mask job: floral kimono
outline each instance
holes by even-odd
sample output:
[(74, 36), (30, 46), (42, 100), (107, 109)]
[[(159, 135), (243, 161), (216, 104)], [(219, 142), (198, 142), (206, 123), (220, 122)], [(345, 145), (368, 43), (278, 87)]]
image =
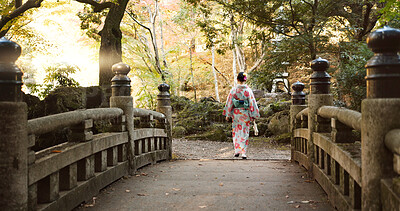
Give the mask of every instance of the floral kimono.
[[(232, 125), (232, 134), (235, 154), (241, 153), (243, 157), (246, 153), (249, 140), (249, 132), (251, 124), (250, 123), (256, 118), (260, 118), (259, 110), (255, 98), (251, 89), (246, 85), (238, 85), (232, 89), (228, 97), (223, 111), (223, 115), (233, 118)], [(239, 106), (235, 107), (237, 104), (238, 100), (241, 100), (245, 106)]]

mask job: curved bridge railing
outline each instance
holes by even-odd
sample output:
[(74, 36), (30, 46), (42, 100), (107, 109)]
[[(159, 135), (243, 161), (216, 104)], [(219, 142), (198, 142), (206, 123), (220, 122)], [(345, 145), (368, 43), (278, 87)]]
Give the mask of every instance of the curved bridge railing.
[[(311, 169), (314, 179), (318, 181), (326, 192), (330, 194), (330, 199), (335, 206), (341, 210), (354, 209), (360, 209), (361, 205), (361, 143), (353, 137), (353, 130), (360, 131), (361, 113), (347, 109), (330, 106), (323, 106), (318, 109), (317, 113), (319, 121), (318, 132), (314, 132), (312, 141), (314, 146), (314, 159), (312, 163), (309, 162), (308, 151), (309, 129), (301, 127), (294, 129), (294, 137), (293, 142), (295, 146), (294, 155), (294, 159), (307, 169)], [(305, 115), (296, 115), (296, 121), (301, 122)]]
[[(130, 70), (129, 66), (122, 63), (115, 64), (112, 69), (116, 76), (112, 80), (112, 95), (110, 99), (110, 108), (102, 108), (72, 111), (29, 120), (27, 120), (27, 105), (21, 101), (21, 77), (22, 73), (12, 60), (18, 58), (21, 48), (16, 44), (5, 39), (0, 39), (0, 51), (4, 56), (9, 54), (10, 58), (0, 57), (0, 126), (0, 167), (0, 207), (4, 210), (71, 210), (83, 202), (90, 200), (103, 188), (127, 174), (133, 174), (138, 168), (171, 158), (171, 116), (172, 110), (170, 105), (169, 86), (163, 83), (159, 87), (157, 111), (133, 108), (133, 99), (130, 95), (130, 80), (127, 75)], [(36, 152), (31, 149), (40, 142), (39, 136), (59, 130), (68, 127), (68, 141), (63, 143), (44, 148)], [(101, 129), (97, 128), (95, 123), (102, 123)], [(136, 126), (133, 122), (140, 122)]]
[[(157, 125), (152, 123), (156, 120), (163, 128), (146, 127), (134, 129), (132, 134), (134, 138), (131, 142), (134, 146), (134, 152), (128, 155), (129, 143), (129, 130), (126, 130), (126, 117), (121, 108), (100, 108), (96, 109), (81, 110), (52, 115), (28, 121), (28, 136), (30, 141), (28, 147), (35, 146), (35, 136), (70, 126), (72, 133), (70, 137), (71, 141), (50, 147), (37, 152), (30, 151), (28, 158), (28, 164), (29, 207), (39, 210), (70, 210), (85, 201), (89, 200), (103, 188), (132, 171), (149, 164), (153, 164), (159, 161), (168, 159), (168, 152), (167, 148), (168, 135), (165, 129), (166, 118), (164, 114), (158, 112), (142, 109), (135, 109), (134, 117), (140, 117), (142, 122), (146, 121), (147, 125)], [(109, 120), (113, 123), (109, 130), (113, 132), (100, 133), (93, 135), (92, 129), (94, 120)], [(132, 166), (129, 162), (129, 155), (133, 162)]]
[(363, 100), (361, 112), (333, 106), (333, 98), (330, 92), (330, 76), (325, 72), (329, 67), (328, 61), (320, 58), (312, 61), (311, 67), (314, 72), (311, 77), (310, 92), (308, 99), (308, 107), (305, 103), (304, 84), (298, 82), (293, 85), (292, 104), (290, 114), (291, 129), (293, 133), (292, 142), (292, 160), (297, 162), (308, 170), (309, 175), (318, 182), (327, 194), (332, 205), (339, 210), (398, 210), (400, 206), (400, 124), (398, 120), (400, 116), (400, 92), (396, 91), (400, 83), (400, 58), (398, 54), (400, 46), (388, 48), (387, 44), (400, 37), (400, 30), (385, 28), (372, 32), (367, 42), (375, 53), (374, 57), (367, 63), (367, 99)]

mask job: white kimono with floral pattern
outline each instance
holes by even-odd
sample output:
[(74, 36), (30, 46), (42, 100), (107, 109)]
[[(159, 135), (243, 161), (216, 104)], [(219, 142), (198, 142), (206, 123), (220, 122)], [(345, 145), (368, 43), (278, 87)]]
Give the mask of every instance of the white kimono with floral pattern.
[[(230, 117), (233, 119), (232, 124), (232, 134), (235, 154), (239, 153), (246, 154), (246, 152), (249, 140), (249, 132), (251, 124), (250, 123), (256, 118), (260, 118), (259, 110), (257, 105), (256, 100), (252, 91), (247, 85), (238, 85), (232, 89), (228, 97), (224, 108), (223, 113), (226, 117)], [(235, 108), (232, 99), (234, 98), (240, 100), (249, 100), (249, 108)]]

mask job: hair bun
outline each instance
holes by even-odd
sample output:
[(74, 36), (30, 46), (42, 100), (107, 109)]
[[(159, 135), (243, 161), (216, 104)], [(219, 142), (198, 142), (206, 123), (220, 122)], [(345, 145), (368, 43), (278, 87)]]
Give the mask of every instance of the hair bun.
[(243, 72), (239, 72), (239, 74), (237, 76), (237, 80), (243, 82), (247, 80), (247, 74)]

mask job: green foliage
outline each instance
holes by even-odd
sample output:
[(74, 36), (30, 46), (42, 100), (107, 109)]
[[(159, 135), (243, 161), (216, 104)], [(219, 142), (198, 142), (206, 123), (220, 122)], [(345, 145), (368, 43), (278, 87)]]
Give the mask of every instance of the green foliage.
[[(15, 1), (11, 0), (0, 0), (0, 20), (5, 16), (12, 12), (15, 8)], [(10, 21), (2, 27), (0, 27), (0, 32), (6, 31), (18, 20), (16, 19)]]
[(162, 83), (161, 77), (155, 67), (155, 59), (151, 55), (151, 51), (146, 44), (143, 43), (140, 39), (136, 39), (133, 37), (125, 37), (123, 41), (126, 54), (124, 54), (124, 58), (131, 67), (132, 71), (131, 70), (132, 76), (136, 76), (139, 80), (140, 84), (136, 85), (139, 87), (139, 92), (134, 94), (138, 97), (135, 100), (136, 105), (134, 106), (141, 108), (155, 109), (157, 101), (156, 97), (158, 93), (157, 87)]
[(99, 34), (99, 29), (102, 24), (104, 18), (107, 14), (109, 10), (103, 10), (100, 12), (95, 12), (93, 11), (93, 7), (86, 4), (85, 3), (83, 11), (78, 13), (77, 16), (79, 17), (81, 21), (81, 26), (80, 24), (81, 29), (85, 31), (88, 36), (89, 37), (94, 39), (99, 42), (101, 38)]
[(400, 28), (400, 1), (396, 0), (381, 0), (381, 1), (386, 3), (385, 7), (380, 11), (382, 15), (380, 19), (381, 24), (388, 25), (395, 28)]
[(270, 109), (271, 107), (272, 112), (274, 112), (274, 113), (286, 110), (289, 110), (290, 108), (291, 102), (289, 101), (290, 102), (283, 100), (279, 101), (277, 101), (270, 104)]
[(341, 69), (333, 76), (336, 78), (337, 82), (334, 86), (333, 92), (336, 96), (338, 100), (344, 102), (349, 108), (360, 111), (361, 109), (361, 100), (366, 97), (366, 88), (365, 75), (366, 77), (365, 65), (369, 58), (371, 58), (373, 54), (368, 48), (364, 42), (344, 42), (340, 44), (341, 51), (339, 68)]
[(184, 98), (179, 98), (175, 100), (172, 100), (176, 102), (172, 105), (178, 105), (181, 107), (185, 107), (181, 110), (176, 107), (172, 109), (177, 111), (177, 116), (178, 120), (175, 126), (180, 126), (185, 127), (188, 134), (192, 134), (200, 132), (209, 131), (210, 129), (209, 127), (213, 125), (214, 122), (224, 122), (224, 117), (222, 116), (223, 104), (214, 101), (209, 99), (204, 99), (199, 102), (188, 101)]
[(251, 72), (250, 71), (249, 77), (250, 75), (249, 83), (252, 84), (252, 87), (259, 89), (271, 91), (272, 90), (273, 80), (274, 79), (275, 79), (278, 73), (267, 67), (267, 65), (263, 65), (262, 67), (258, 69)]
[(50, 92), (59, 87), (79, 87), (79, 83), (75, 79), (71, 78), (71, 74), (73, 74), (80, 70), (77, 66), (63, 63), (58, 63), (53, 66), (50, 66), (45, 69), (46, 75), (43, 81), (43, 84), (27, 84), (27, 87), (31, 89), (32, 94), (36, 94), (42, 99), (46, 97)]

